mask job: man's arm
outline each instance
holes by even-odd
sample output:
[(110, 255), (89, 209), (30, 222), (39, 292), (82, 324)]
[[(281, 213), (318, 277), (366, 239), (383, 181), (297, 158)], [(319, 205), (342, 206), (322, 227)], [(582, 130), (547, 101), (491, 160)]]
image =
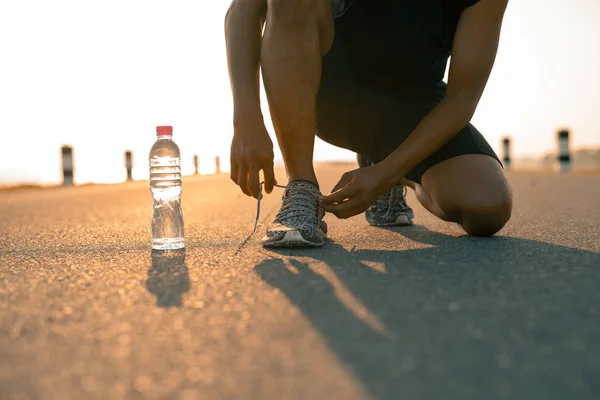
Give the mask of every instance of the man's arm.
[(346, 218), (364, 211), (378, 196), (398, 183), (409, 171), (452, 139), (471, 119), (485, 87), (494, 63), (497, 51), (502, 22), (508, 0), (480, 0), (477, 4), (463, 11), (456, 32), (453, 47), (447, 91), (444, 100), (426, 116), (408, 138), (391, 154), (384, 161), (370, 168), (371, 177), (360, 177), (356, 171), (345, 175), (334, 189), (334, 193), (323, 198), (325, 208), (339, 217)]
[(389, 172), (387, 178), (395, 183), (419, 163), (439, 149), (451, 139), (470, 122), (489, 78), (497, 53), (502, 22), (508, 0), (482, 0), (475, 5), (464, 10), (459, 21), (454, 41), (450, 67), (447, 91), (444, 100), (425, 117), (415, 130), (382, 164)]
[(259, 93), (259, 69), (262, 35), (262, 29), (265, 19), (267, 4), (266, 0), (233, 0), (225, 18), (225, 33), (229, 74), (234, 103), (234, 122), (237, 120), (261, 115)]
[(227, 51), (227, 56), (234, 108), (233, 122), (234, 126), (234, 135), (231, 147), (231, 178), (242, 190), (245, 194), (257, 197), (259, 190), (259, 172), (262, 168), (265, 178), (265, 189), (267, 193), (271, 193), (274, 183), (273, 160), (273, 144), (265, 127), (260, 105), (259, 76), (259, 70), (262, 36), (262, 27), (265, 22), (267, 7), (267, 0), (233, 0), (225, 18), (225, 32)]

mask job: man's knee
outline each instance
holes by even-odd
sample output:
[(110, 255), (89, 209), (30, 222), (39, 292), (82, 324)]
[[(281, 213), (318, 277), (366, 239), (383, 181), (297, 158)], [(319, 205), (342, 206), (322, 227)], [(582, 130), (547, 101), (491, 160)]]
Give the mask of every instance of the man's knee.
[(503, 228), (510, 218), (512, 210), (512, 198), (510, 192), (506, 192), (481, 198), (474, 201), (467, 201), (458, 208), (456, 212), (458, 221), (466, 232), (471, 236), (489, 236), (493, 235)]
[(268, 0), (268, 12), (275, 16), (276, 20), (289, 22), (292, 21), (297, 24), (301, 24), (308, 21), (316, 19), (321, 20), (331, 15), (331, 0)]

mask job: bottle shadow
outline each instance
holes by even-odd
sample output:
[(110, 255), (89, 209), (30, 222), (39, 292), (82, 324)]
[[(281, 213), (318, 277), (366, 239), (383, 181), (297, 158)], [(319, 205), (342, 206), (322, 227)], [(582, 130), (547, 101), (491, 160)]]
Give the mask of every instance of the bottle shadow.
[[(503, 237), (484, 238), (453, 237), (430, 231), (422, 225), (392, 230), (399, 234), (399, 240), (409, 240), (431, 245), (427, 248), (399, 251), (377, 250), (349, 250), (338, 244), (330, 244), (324, 249), (297, 251), (273, 251), (273, 257), (255, 266), (255, 271), (267, 284), (279, 289), (312, 323), (331, 349), (374, 399), (420, 398), (513, 398), (528, 392), (528, 398), (561, 399), (600, 393), (600, 384), (596, 378), (600, 372), (599, 360), (592, 354), (600, 354), (600, 290), (600, 254), (531, 240)], [(343, 299), (334, 285), (340, 285), (363, 307), (362, 311)]]
[(174, 307), (181, 307), (183, 294), (187, 292), (190, 288), (190, 282), (188, 270), (186, 263), (186, 254), (185, 249), (164, 251), (152, 250), (151, 255), (152, 264), (148, 272), (148, 277), (146, 281), (146, 286), (149, 292), (156, 296), (156, 306), (165, 308)]

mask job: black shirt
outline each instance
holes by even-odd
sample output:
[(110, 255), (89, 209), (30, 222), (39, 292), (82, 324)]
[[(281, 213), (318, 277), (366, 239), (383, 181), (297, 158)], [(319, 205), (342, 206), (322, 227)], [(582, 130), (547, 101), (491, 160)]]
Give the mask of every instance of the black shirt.
[(430, 83), (439, 82), (443, 79), (448, 58), (451, 54), (455, 32), (461, 14), (464, 9), (476, 3), (480, 0), (355, 0), (351, 7), (340, 17), (335, 20), (335, 39), (332, 51), (336, 60), (344, 60), (345, 68), (350, 68), (355, 77), (364, 82), (385, 81), (387, 85), (392, 81), (403, 83)]

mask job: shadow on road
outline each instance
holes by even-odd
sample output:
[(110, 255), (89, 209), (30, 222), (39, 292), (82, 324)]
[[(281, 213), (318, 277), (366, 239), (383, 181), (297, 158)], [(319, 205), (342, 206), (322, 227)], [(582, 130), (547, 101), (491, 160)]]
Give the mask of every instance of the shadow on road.
[[(338, 244), (330, 244), (322, 249), (271, 253), (273, 257), (257, 265), (254, 270), (268, 284), (281, 290), (294, 305), (309, 319), (339, 360), (347, 366), (358, 382), (374, 399), (507, 398), (548, 399), (593, 398), (600, 393), (600, 358), (594, 355), (600, 354), (600, 254), (531, 240), (503, 237), (480, 239), (448, 236), (430, 231), (422, 226), (397, 229), (399, 240), (409, 240), (430, 244), (430, 248), (403, 251), (349, 250)], [(353, 301), (343, 298), (342, 292), (349, 293)]]
[(151, 267), (148, 271), (148, 278), (146, 282), (146, 286), (149, 292), (156, 296), (157, 300), (156, 305), (159, 307), (181, 307), (183, 294), (189, 290), (190, 286), (190, 281), (188, 271), (185, 260), (186, 256), (185, 249), (165, 251), (152, 250), (151, 255), (152, 263)]

